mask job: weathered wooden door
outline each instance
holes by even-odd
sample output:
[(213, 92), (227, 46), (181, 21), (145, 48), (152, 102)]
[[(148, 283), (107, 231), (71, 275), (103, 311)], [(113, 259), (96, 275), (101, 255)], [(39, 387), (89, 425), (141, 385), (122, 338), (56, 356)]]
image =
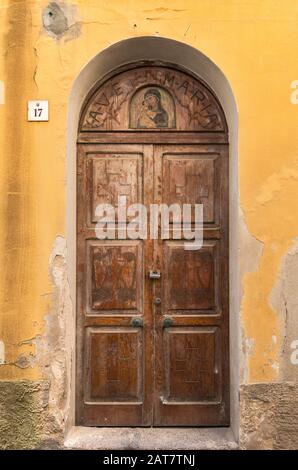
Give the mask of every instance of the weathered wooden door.
[[(226, 124), (221, 108), (213, 94), (204, 84), (180, 71), (153, 65), (123, 71), (100, 85), (87, 101), (82, 114), (78, 144), (77, 321), (77, 424), (96, 426), (209, 426), (229, 424), (229, 345), (228, 278), (228, 140)], [(167, 239), (150, 235), (151, 205), (203, 204), (204, 224), (203, 246), (197, 250), (185, 249), (185, 239), (175, 239), (172, 219)], [(147, 212), (147, 236), (129, 237), (125, 229), (134, 222), (130, 217), (124, 222), (119, 211), (119, 196), (126, 196), (126, 206), (142, 202)], [(109, 239), (99, 239), (96, 235), (97, 209), (100, 204), (108, 204), (114, 208), (116, 219), (113, 234)], [(191, 219), (184, 221), (191, 231), (195, 220)]]

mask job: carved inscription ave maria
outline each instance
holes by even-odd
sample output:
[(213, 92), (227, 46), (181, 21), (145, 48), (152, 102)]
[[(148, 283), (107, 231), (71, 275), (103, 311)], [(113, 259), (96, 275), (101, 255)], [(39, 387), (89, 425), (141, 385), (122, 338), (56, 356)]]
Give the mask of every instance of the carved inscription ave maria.
[[(117, 73), (103, 83), (88, 97), (81, 115), (78, 143), (77, 190), (77, 357), (76, 424), (90, 426), (229, 426), (229, 335), (228, 182), (229, 152), (227, 126), (220, 104), (212, 92), (204, 83), (180, 70), (155, 65), (139, 67)], [(142, 203), (149, 213), (151, 204), (203, 204), (204, 226), (203, 246), (198, 250), (185, 250), (185, 239), (175, 239), (172, 231), (175, 221), (170, 219), (169, 239), (131, 239), (119, 235), (118, 229), (122, 222), (118, 206), (118, 196), (126, 196), (128, 205)], [(96, 209), (99, 204), (110, 204), (115, 210), (116, 239), (96, 239)], [(190, 217), (185, 221), (192, 230), (195, 219)], [(150, 277), (151, 270), (159, 272), (160, 276)]]
[(169, 129), (207, 131), (226, 131), (225, 121), (222, 110), (211, 91), (204, 85), (188, 75), (180, 71), (168, 68), (154, 67), (143, 67), (120, 73), (115, 77), (103, 84), (93, 95), (82, 117), (81, 129), (85, 131), (92, 130), (107, 131), (111, 130), (138, 129), (155, 129), (164, 130)]

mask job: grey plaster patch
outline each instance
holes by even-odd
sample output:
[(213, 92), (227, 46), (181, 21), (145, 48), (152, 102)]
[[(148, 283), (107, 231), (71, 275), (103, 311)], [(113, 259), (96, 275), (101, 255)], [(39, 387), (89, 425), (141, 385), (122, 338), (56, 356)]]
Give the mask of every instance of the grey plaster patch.
[(291, 360), (293, 352), (293, 346), (298, 339), (298, 307), (297, 284), (298, 262), (298, 238), (283, 258), (276, 283), (272, 290), (269, 298), (269, 302), (272, 308), (279, 316), (282, 336), (283, 336), (281, 345), (279, 366), (278, 368), (280, 381), (281, 380), (298, 382), (298, 366)]
[(77, 10), (75, 6), (61, 2), (50, 2), (48, 6), (44, 10), (42, 15), (42, 19), (44, 28), (51, 37), (58, 39), (64, 37), (65, 40), (69, 40), (74, 39), (80, 35), (81, 31), (81, 22), (76, 21), (77, 14)]
[(65, 426), (70, 410), (70, 395), (71, 377), (72, 359), (73, 353), (72, 349), (71, 326), (75, 323), (73, 313), (73, 309), (69, 289), (66, 260), (67, 254), (66, 239), (58, 235), (55, 240), (49, 262), (49, 269), (54, 288), (51, 300), (51, 308), (46, 318), (46, 334), (44, 342), (44, 359), (43, 370), (50, 382), (51, 386), (49, 397), (49, 411), (62, 433), (65, 431)]

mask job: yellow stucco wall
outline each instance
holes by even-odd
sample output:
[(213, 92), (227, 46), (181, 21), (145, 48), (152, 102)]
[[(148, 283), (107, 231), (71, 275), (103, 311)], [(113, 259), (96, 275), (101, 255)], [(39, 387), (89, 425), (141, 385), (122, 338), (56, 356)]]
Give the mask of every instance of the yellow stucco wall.
[[(217, 64), (229, 81), (236, 99), (239, 113), (239, 177), (240, 203), (250, 234), (265, 245), (257, 271), (246, 274), (243, 279), (242, 324), (244, 336), (254, 341), (254, 347), (248, 362), (248, 378), (250, 382), (276, 380), (278, 372), (274, 364), (278, 363), (282, 337), (279, 315), (269, 306), (269, 297), (276, 280), (282, 259), (298, 233), (297, 201), (298, 197), (298, 148), (297, 131), (298, 107), (290, 102), (291, 82), (297, 78), (298, 0), (109, 0), (89, 0), (65, 1), (76, 18), (78, 35), (55, 40), (42, 27), (42, 13), (48, 2), (36, 0), (0, 0), (0, 78), (5, 84), (5, 104), (0, 104), (0, 149), (1, 210), (0, 214), (1, 292), (0, 338), (6, 346), (6, 365), (0, 367), (0, 379), (40, 378), (41, 371), (34, 359), (35, 352), (30, 339), (43, 334), (45, 314), (49, 311), (53, 287), (48, 272), (49, 257), (57, 234), (64, 236), (66, 229), (66, 128), (69, 95), (74, 81), (80, 70), (92, 57), (111, 44), (130, 37), (156, 35), (178, 40), (197, 48)], [(28, 99), (49, 99), (50, 119), (48, 123), (27, 123), (27, 103)], [(21, 368), (13, 364), (21, 355), (32, 356), (32, 367)]]

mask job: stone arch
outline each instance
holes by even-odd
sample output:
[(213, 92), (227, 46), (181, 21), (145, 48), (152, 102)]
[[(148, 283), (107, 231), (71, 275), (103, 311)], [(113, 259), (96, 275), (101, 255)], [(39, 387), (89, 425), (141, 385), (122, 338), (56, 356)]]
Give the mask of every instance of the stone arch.
[[(230, 259), (231, 264), (230, 275), (230, 299), (231, 335), (230, 340), (231, 372), (231, 418), (234, 434), (238, 436), (238, 416), (239, 360), (239, 306), (240, 302), (239, 283), (239, 273), (237, 252), (238, 242), (238, 169), (237, 146), (238, 124), (237, 109), (235, 99), (228, 81), (220, 69), (208, 58), (202, 53), (189, 45), (170, 39), (158, 37), (140, 37), (123, 40), (112, 45), (100, 52), (84, 66), (74, 81), (69, 101), (67, 136), (67, 240), (68, 251), (67, 258), (68, 274), (74, 310), (75, 313), (76, 284), (76, 141), (81, 109), (84, 102), (91, 91), (95, 89), (99, 80), (112, 73), (115, 69), (148, 61), (165, 65), (179, 67), (206, 83), (221, 103), (229, 131), (230, 153)], [(69, 426), (74, 424), (75, 381), (74, 374), (74, 356), (73, 354), (72, 369), (72, 386), (70, 394), (71, 412), (70, 410)], [(71, 350), (75, 352), (75, 321), (70, 326), (72, 333), (72, 339)]]

